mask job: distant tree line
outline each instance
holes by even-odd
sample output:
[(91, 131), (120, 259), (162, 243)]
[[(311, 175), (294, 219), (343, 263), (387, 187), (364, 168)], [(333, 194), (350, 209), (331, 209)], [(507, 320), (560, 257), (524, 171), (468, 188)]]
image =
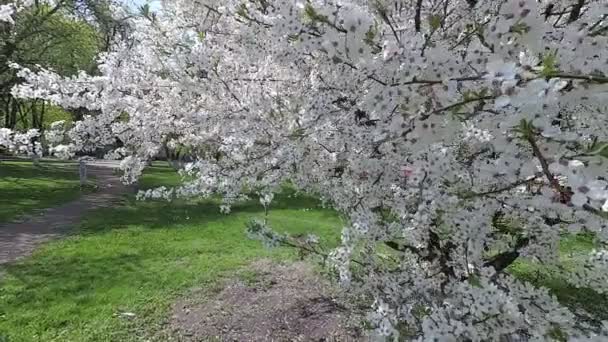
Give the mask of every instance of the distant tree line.
[[(43, 131), (49, 123), (59, 120), (75, 121), (81, 119), (87, 112), (82, 108), (63, 110), (41, 100), (31, 100), (17, 99), (11, 95), (11, 88), (20, 81), (16, 71), (8, 65), (13, 62), (29, 68), (43, 67), (52, 69), (61, 75), (70, 76), (81, 70), (91, 74), (96, 74), (96, 57), (100, 52), (107, 51), (116, 36), (124, 33), (125, 27), (121, 20), (114, 19), (110, 10), (114, 0), (59, 0), (50, 5), (41, 1), (18, 13), (14, 25), (0, 21), (0, 127), (22, 130), (35, 128)], [(8, 1), (0, 0), (0, 5)]]

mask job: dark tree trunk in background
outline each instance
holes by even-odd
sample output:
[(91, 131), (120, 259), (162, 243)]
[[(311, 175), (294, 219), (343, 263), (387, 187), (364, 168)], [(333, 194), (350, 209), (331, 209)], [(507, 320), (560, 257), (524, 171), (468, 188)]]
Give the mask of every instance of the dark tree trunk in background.
[(16, 127), (17, 119), (17, 114), (19, 110), (19, 104), (17, 100), (13, 99), (11, 101), (10, 109), (7, 114), (7, 119), (5, 120), (5, 124), (7, 128), (13, 129)]

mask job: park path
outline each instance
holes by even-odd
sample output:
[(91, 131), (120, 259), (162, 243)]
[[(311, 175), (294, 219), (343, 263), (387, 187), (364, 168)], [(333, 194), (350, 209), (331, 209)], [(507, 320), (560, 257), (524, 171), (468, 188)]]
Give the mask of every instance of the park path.
[(127, 193), (132, 190), (120, 182), (120, 177), (113, 171), (119, 164), (111, 161), (92, 161), (87, 163), (87, 173), (96, 177), (97, 192), (83, 195), (78, 199), (60, 206), (44, 210), (42, 215), (28, 216), (18, 222), (0, 225), (0, 265), (14, 261), (22, 257), (29, 255), (42, 243), (66, 233), (74, 226), (80, 223), (87, 211), (98, 208), (107, 207), (111, 205), (121, 198), (123, 194)]

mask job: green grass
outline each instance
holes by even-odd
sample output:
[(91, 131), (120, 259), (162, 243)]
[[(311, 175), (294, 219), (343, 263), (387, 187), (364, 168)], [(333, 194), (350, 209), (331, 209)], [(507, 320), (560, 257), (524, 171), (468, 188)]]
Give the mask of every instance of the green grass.
[(543, 286), (548, 288), (552, 294), (556, 296), (561, 303), (569, 307), (572, 311), (577, 312), (583, 310), (591, 315), (594, 320), (589, 322), (595, 324), (603, 320), (608, 320), (608, 296), (605, 294), (601, 294), (589, 288), (578, 288), (568, 283), (564, 276), (564, 271), (568, 271), (573, 269), (575, 264), (579, 263), (586, 258), (591, 250), (598, 247), (592, 234), (586, 233), (564, 236), (560, 242), (560, 256), (559, 265), (546, 265), (530, 260), (520, 259), (509, 268), (509, 272), (520, 279), (527, 281), (538, 286)]
[[(79, 234), (47, 245), (25, 261), (6, 267), (0, 289), (0, 336), (5, 335), (12, 341), (125, 341), (140, 340), (158, 330), (166, 317), (172, 300), (194, 287), (209, 287), (256, 259), (264, 257), (277, 258), (294, 257), (294, 252), (284, 249), (267, 250), (260, 243), (246, 238), (245, 223), (252, 218), (262, 216), (261, 206), (254, 201), (235, 207), (232, 214), (227, 216), (219, 213), (217, 205), (211, 201), (197, 203), (187, 202), (134, 202), (129, 200), (121, 207), (98, 211), (89, 217), (83, 225)], [(283, 196), (278, 199), (279, 206), (272, 210), (269, 220), (275, 229), (294, 233), (315, 232), (335, 244), (339, 240), (340, 222), (333, 212), (317, 208), (306, 212), (301, 209), (317, 207), (317, 201), (306, 197)], [(166, 179), (173, 183), (176, 179), (167, 168), (153, 168), (140, 183), (149, 186)], [(133, 312), (136, 316), (132, 320), (121, 316), (120, 312)]]
[[(137, 202), (127, 199), (122, 206), (97, 211), (88, 217), (77, 234), (60, 241), (52, 242), (36, 252), (32, 257), (1, 269), (0, 292), (0, 342), (4, 337), (11, 341), (137, 341), (152, 338), (167, 319), (171, 303), (194, 288), (215, 288), (224, 277), (232, 276), (238, 271), (247, 279), (256, 276), (242, 271), (244, 266), (257, 259), (266, 257), (280, 259), (296, 257), (294, 252), (286, 249), (266, 250), (260, 242), (247, 239), (245, 232), (246, 221), (264, 215), (257, 201), (241, 204), (229, 215), (220, 214), (216, 203), (212, 200), (197, 202)], [(295, 234), (313, 232), (321, 236), (331, 245), (338, 243), (341, 223), (334, 211), (319, 209), (317, 200), (285, 194), (276, 198), (269, 220), (273, 228)], [(607, 319), (608, 299), (588, 289), (575, 289), (540, 265), (525, 261), (510, 267), (510, 272), (521, 278), (549, 287), (560, 300), (573, 308), (583, 308), (599, 319)], [(141, 188), (178, 184), (179, 178), (172, 169), (155, 162), (140, 182)], [(593, 248), (593, 238), (587, 235), (564, 238), (560, 247), (564, 265)], [(121, 317), (124, 312), (135, 313), (135, 318)]]
[(142, 189), (146, 189), (156, 187), (161, 185), (168, 186), (176, 186), (180, 184), (181, 178), (177, 172), (173, 169), (167, 166), (167, 162), (157, 161), (153, 162), (151, 166), (147, 167), (145, 177), (142, 177), (139, 181), (139, 185)]
[(51, 207), (76, 199), (80, 194), (78, 170), (74, 163), (59, 163), (41, 162), (39, 167), (34, 166), (31, 161), (0, 161), (0, 223), (7, 222), (23, 215), (31, 213), (36, 210)]

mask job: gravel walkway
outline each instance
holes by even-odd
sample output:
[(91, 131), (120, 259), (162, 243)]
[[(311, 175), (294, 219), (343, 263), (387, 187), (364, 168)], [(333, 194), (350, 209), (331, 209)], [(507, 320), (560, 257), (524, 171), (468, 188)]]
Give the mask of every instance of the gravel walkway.
[(96, 192), (84, 195), (78, 199), (60, 206), (44, 210), (41, 215), (26, 217), (18, 222), (0, 225), (0, 265), (11, 262), (29, 255), (42, 243), (66, 233), (74, 226), (79, 223), (87, 211), (98, 208), (107, 207), (121, 198), (121, 196), (131, 190), (120, 182), (119, 176), (114, 173), (114, 169), (118, 166), (116, 162), (106, 161), (94, 161), (87, 163), (88, 174), (95, 176), (98, 188)]

